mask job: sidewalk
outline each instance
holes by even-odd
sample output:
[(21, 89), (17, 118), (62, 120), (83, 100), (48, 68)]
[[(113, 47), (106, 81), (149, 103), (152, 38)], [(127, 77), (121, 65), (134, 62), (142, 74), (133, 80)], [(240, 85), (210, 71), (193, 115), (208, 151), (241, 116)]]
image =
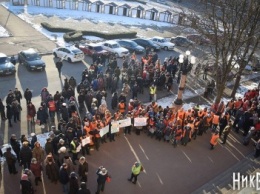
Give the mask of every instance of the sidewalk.
[(4, 7), (0, 4), (0, 25), (1, 25), (7, 29), (12, 36), (10, 37), (6, 37), (0, 38), (0, 52), (2, 52), (8, 55), (13, 55), (18, 53), (19, 51), (28, 49), (29, 48), (35, 48), (42, 54), (52, 53), (52, 49), (56, 47), (56, 44), (32, 27), (32, 26), (21, 19), (14, 14), (10, 12)]

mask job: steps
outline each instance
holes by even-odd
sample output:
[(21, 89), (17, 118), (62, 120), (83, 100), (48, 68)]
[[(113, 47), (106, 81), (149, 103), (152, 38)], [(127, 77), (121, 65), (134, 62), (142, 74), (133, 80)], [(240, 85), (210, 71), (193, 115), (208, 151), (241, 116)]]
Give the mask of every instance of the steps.
[(233, 172), (240, 172), (241, 175), (251, 175), (257, 173), (255, 172), (260, 172), (260, 162), (256, 159), (254, 158), (253, 153), (243, 159), (233, 166), (226, 171), (220, 174), (216, 177), (205, 184), (193, 192), (191, 193), (194, 194), (237, 194), (252, 193), (256, 192), (257, 193), (254, 188), (250, 189), (253, 191), (248, 192), (248, 188), (243, 188), (242, 187), (240, 191), (236, 190), (233, 190), (232, 178)]

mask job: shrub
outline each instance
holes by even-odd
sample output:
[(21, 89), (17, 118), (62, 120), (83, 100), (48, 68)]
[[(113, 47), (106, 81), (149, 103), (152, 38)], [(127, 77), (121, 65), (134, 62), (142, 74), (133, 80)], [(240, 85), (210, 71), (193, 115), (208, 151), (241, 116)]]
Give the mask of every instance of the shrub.
[(66, 42), (75, 41), (79, 41), (83, 39), (83, 35), (88, 36), (96, 36), (107, 40), (125, 38), (135, 38), (137, 34), (138, 33), (133, 31), (128, 32), (112, 33), (105, 33), (97, 31), (87, 31), (85, 30), (81, 31), (77, 31), (73, 29), (69, 28), (59, 27), (55, 27), (45, 22), (41, 23), (42, 27), (46, 29), (51, 32), (63, 32), (65, 33), (63, 37)]

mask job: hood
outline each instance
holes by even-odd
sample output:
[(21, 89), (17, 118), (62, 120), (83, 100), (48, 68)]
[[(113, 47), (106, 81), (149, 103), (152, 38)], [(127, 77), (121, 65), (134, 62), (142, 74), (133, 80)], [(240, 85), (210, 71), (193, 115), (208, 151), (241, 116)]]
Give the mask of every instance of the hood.
[(7, 62), (7, 63), (0, 64), (0, 70), (13, 69), (15, 69), (15, 67), (11, 62)]
[(28, 61), (29, 65), (34, 66), (42, 66), (46, 64), (40, 59), (38, 60), (32, 61)]

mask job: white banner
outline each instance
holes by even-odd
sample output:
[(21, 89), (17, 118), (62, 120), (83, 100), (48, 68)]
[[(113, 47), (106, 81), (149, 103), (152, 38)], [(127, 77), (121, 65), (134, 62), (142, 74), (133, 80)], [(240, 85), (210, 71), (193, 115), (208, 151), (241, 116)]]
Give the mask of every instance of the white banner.
[(82, 139), (82, 147), (86, 146), (85, 145), (90, 143), (91, 142), (90, 137), (85, 137), (87, 138)]
[(111, 124), (111, 133), (114, 133), (119, 132), (119, 125), (118, 121), (112, 121)]
[(79, 151), (80, 153), (81, 148), (81, 144), (79, 144), (79, 145), (76, 149), (77, 154)]
[(109, 126), (108, 125), (104, 127), (105, 128), (100, 129), (100, 133), (99, 133), (102, 138), (106, 133), (110, 132), (109, 131)]
[(126, 127), (131, 125), (131, 118), (125, 118), (127, 119), (120, 120), (118, 121), (119, 125), (119, 128)]
[(147, 118), (145, 117), (140, 117), (142, 118), (138, 117), (136, 118), (134, 118), (134, 126), (146, 126), (147, 124)]

